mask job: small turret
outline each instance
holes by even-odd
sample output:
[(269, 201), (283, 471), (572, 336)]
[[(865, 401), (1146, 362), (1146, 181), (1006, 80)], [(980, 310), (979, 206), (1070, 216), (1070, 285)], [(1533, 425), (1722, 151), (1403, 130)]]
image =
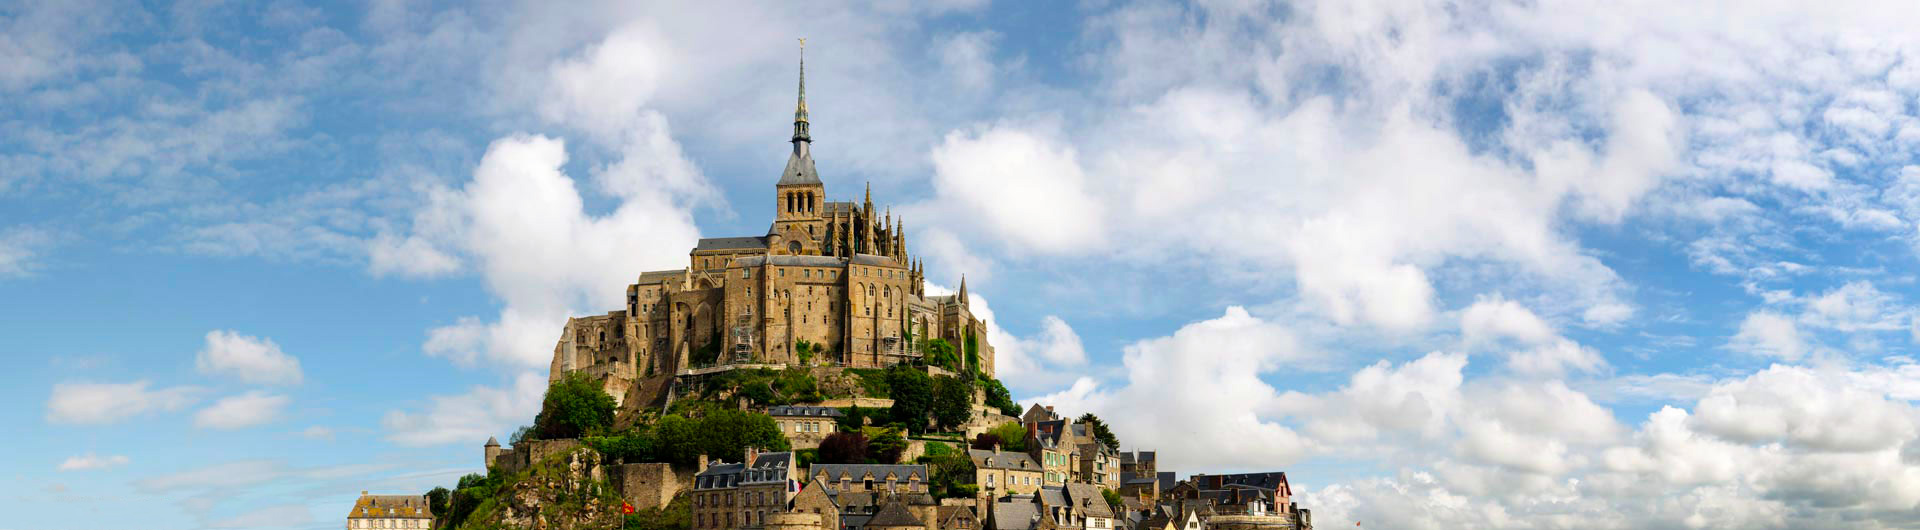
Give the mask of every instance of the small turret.
[(496, 460), (502, 452), (501, 447), (496, 438), (490, 436), (484, 447), (484, 457), (483, 468), (491, 468)]
[(967, 298), (968, 300), (968, 294), (966, 282), (964, 274), (963, 274), (958, 288), (957, 295), (959, 304), (963, 307), (967, 307), (968, 305)]

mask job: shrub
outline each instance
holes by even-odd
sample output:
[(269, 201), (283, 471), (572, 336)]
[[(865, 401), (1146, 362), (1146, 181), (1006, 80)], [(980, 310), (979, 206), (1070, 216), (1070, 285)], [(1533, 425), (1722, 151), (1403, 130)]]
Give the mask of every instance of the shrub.
[(1113, 450), (1119, 450), (1120, 446), (1116, 436), (1111, 431), (1108, 425), (1091, 412), (1082, 415), (1077, 421), (1088, 424), (1096, 440)]
[(624, 515), (621, 530), (685, 530), (691, 528), (691, 517), (688, 496), (683, 493), (674, 497), (666, 507), (662, 508), (651, 507), (637, 510), (634, 514)]
[(976, 378), (985, 390), (986, 404), (1001, 411), (1005, 415), (1018, 418), (1021, 414), (1020, 406), (1011, 399), (1010, 393), (1004, 385), (996, 379), (981, 374)]
[(991, 450), (998, 446), (1003, 446), (1004, 442), (1000, 437), (990, 432), (983, 432), (976, 436), (969, 446), (974, 449)]
[(1018, 451), (1023, 452), (1027, 450), (1026, 443), (1026, 428), (1018, 422), (1007, 422), (988, 431), (988, 433), (998, 437), (1002, 442), (1002, 449), (1008, 451)]

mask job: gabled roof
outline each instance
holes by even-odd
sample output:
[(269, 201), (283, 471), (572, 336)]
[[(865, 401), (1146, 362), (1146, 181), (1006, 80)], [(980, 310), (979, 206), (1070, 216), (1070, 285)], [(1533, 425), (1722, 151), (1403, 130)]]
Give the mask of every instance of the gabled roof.
[(1097, 487), (1089, 484), (1075, 482), (1066, 484), (1064, 488), (1075, 509), (1081, 511), (1087, 517), (1113, 518), (1114, 514)]
[(823, 480), (830, 485), (839, 482), (842, 476), (846, 476), (850, 481), (859, 482), (869, 474), (878, 482), (884, 482), (889, 473), (895, 474), (897, 482), (909, 482), (912, 478), (922, 482), (928, 481), (929, 475), (925, 465), (885, 464), (823, 464), (817, 463), (811, 465), (807, 471), (808, 477), (819, 478), (823, 472), (828, 475)]
[(1041, 471), (1042, 467), (1035, 463), (1027, 453), (1004, 451), (996, 452), (991, 450), (975, 449), (969, 449), (968, 453), (976, 467), (990, 469)]
[(886, 503), (865, 525), (871, 527), (924, 526), (922, 522), (908, 510), (905, 503), (896, 501)]

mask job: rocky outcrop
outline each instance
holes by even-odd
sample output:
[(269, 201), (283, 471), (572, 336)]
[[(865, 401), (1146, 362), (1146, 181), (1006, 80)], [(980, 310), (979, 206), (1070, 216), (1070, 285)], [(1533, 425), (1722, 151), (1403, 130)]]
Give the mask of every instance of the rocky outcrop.
[(543, 458), (524, 473), (516, 474), (512, 482), (501, 487), (491, 503), (490, 510), (476, 511), (475, 515), (460, 526), (465, 529), (486, 528), (511, 528), (541, 530), (574, 530), (618, 528), (621, 524), (620, 499), (607, 479), (611, 470), (599, 453), (589, 448), (582, 447)]

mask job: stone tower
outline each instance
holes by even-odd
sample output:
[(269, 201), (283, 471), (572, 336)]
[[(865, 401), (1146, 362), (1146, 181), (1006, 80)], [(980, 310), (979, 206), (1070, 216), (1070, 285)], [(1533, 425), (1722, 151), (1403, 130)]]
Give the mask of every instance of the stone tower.
[(776, 216), (769, 235), (770, 252), (777, 255), (814, 255), (831, 254), (824, 245), (827, 225), (823, 215), (825, 203), (824, 185), (817, 173), (810, 151), (811, 138), (805, 92), (804, 61), (804, 40), (802, 40), (802, 55), (800, 63), (799, 91), (791, 140), (793, 151), (776, 186)]

